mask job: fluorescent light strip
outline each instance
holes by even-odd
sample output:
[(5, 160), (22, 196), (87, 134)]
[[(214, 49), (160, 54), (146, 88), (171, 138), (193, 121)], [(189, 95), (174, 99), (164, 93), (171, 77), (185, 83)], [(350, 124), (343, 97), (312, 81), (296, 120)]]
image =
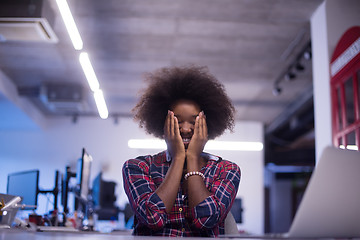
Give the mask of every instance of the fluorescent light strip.
[(71, 12), (66, 0), (56, 0), (59, 9), (64, 22), (69, 35), (75, 49), (80, 51), (83, 47), (83, 42), (77, 28)]
[(221, 141), (209, 140), (205, 146), (204, 150), (220, 150), (239, 151), (261, 151), (263, 148), (263, 144), (260, 142), (250, 142), (230, 141)]
[[(79, 61), (81, 65), (91, 90), (94, 92), (94, 97), (95, 101), (99, 114), (102, 119), (107, 119), (109, 114), (103, 94), (102, 90), (100, 90), (100, 86), (94, 70), (91, 63), (88, 55), (85, 51), (79, 54)], [(59, 9), (73, 45), (76, 50), (81, 50), (83, 47), (83, 42), (77, 28), (73, 17), (69, 7), (66, 0), (56, 0)]]
[[(229, 141), (221, 141), (209, 140), (205, 146), (204, 150), (216, 150), (239, 151), (262, 151), (264, 145), (260, 142), (251, 142)], [(164, 140), (154, 139), (130, 139), (128, 142), (128, 147), (130, 148), (141, 149), (165, 149), (167, 148), (166, 144)]]
[(91, 90), (94, 92), (99, 89), (99, 83), (93, 68), (88, 55), (86, 52), (82, 52), (79, 57), (79, 60), (82, 67), (84, 73), (86, 77)]
[(103, 94), (102, 90), (99, 89), (94, 92), (94, 97), (95, 101), (99, 114), (102, 119), (107, 119), (109, 114), (108, 115), (108, 110), (106, 104)]
[(167, 148), (166, 144), (164, 140), (154, 139), (132, 139), (128, 140), (128, 146), (129, 148), (140, 149), (165, 149)]
[[(350, 150), (354, 150), (357, 151), (358, 149), (359, 148), (355, 145), (348, 145), (347, 144), (346, 149)], [(339, 148), (344, 149), (345, 149), (345, 146), (344, 145), (340, 145)]]

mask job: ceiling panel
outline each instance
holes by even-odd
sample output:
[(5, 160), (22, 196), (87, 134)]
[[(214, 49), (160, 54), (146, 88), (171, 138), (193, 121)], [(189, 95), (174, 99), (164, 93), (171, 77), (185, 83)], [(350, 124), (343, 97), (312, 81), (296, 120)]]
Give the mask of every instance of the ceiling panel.
[[(322, 0), (202, 0), (194, 1), (187, 0), (179, 1), (157, 0), (128, 0), (124, 1), (112, 0), (103, 1), (93, 0), (68, 0), (84, 44), (84, 51), (88, 52), (102, 89), (111, 115), (132, 116), (130, 111), (134, 106), (139, 96), (138, 91), (145, 86), (142, 75), (146, 72), (150, 72), (164, 66), (193, 64), (208, 66), (210, 70), (225, 86), (236, 107), (238, 120), (254, 120), (268, 124), (305, 90), (312, 84), (311, 61), (306, 63), (306, 70), (298, 74), (295, 82), (281, 82), (284, 91), (276, 98), (271, 92), (275, 81), (293, 60), (310, 39), (309, 19)], [(81, 113), (47, 112), (39, 99), (28, 98), (48, 116), (69, 115), (74, 114), (87, 116), (98, 114), (91, 98), (91, 94), (78, 60), (79, 51), (74, 50), (56, 6), (52, 1), (51, 7), (55, 14), (52, 27), (59, 40), (56, 44), (33, 42), (0, 42), (0, 69), (18, 86), (32, 86), (37, 87), (49, 82), (56, 83), (74, 83), (81, 84), (88, 97), (83, 100), (90, 105)]]

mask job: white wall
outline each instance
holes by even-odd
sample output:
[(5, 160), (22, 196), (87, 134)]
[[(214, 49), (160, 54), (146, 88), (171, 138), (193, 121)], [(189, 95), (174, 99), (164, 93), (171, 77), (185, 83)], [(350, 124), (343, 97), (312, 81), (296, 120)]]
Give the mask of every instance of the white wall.
[[(54, 172), (56, 168), (63, 173), (66, 165), (70, 165), (73, 171), (76, 171), (76, 160), (81, 157), (81, 150), (84, 146), (93, 157), (92, 178), (102, 169), (104, 169), (104, 179), (115, 180), (118, 184), (118, 189), (122, 189), (121, 167), (124, 161), (129, 158), (134, 157), (140, 154), (137, 150), (127, 148), (127, 141), (129, 137), (140, 138), (146, 137), (144, 134), (131, 119), (120, 119), (118, 125), (114, 125), (113, 121), (109, 119), (105, 121), (95, 118), (80, 118), (77, 124), (73, 124), (69, 118), (61, 120), (49, 120), (47, 129), (41, 130), (15, 131), (2, 130), (0, 136), (0, 157), (4, 171), (0, 172), (1, 192), (5, 192), (6, 180), (6, 175), (11, 172), (34, 169), (40, 169), (40, 187), (44, 189), (49, 189), (53, 187), (54, 181)], [(120, 194), (124, 201), (124, 194)]]
[[(243, 230), (250, 233), (261, 234), (264, 232), (264, 151), (256, 152), (226, 151), (212, 151), (212, 153), (236, 163), (241, 169), (242, 176), (241, 177), (240, 187), (238, 192), (237, 197), (242, 198), (243, 212), (243, 223), (238, 226), (239, 230)], [(227, 133), (216, 140), (231, 141), (252, 141), (263, 142), (263, 127), (261, 123), (253, 122), (238, 122), (236, 125), (235, 130), (233, 134)]]
[(330, 77), (329, 64), (336, 45), (343, 34), (351, 27), (356, 25), (360, 25), (360, 16), (359, 12), (360, 8), (360, 1), (356, 0), (326, 0), (321, 4), (313, 15), (311, 19), (312, 51), (313, 55), (313, 72), (314, 94), (315, 122), (315, 131), (316, 159), (318, 160), (322, 152), (325, 147), (332, 144), (331, 112), (330, 89)]
[[(81, 150), (84, 146), (94, 159), (92, 170), (92, 179), (102, 168), (105, 180), (113, 180), (117, 182), (118, 205), (120, 205), (127, 201), (123, 188), (121, 170), (125, 160), (141, 155), (156, 153), (158, 150), (143, 150), (129, 149), (126, 142), (131, 138), (151, 138), (130, 119), (119, 119), (118, 126), (111, 120), (102, 120), (98, 118), (80, 118), (76, 124), (72, 123), (70, 118), (48, 120), (45, 129), (15, 130), (0, 130), (0, 159), (1, 163), (0, 180), (0, 192), (6, 192), (7, 173), (35, 169), (40, 169), (40, 188), (45, 189), (53, 188), (55, 170), (64, 171), (66, 165), (70, 165), (75, 172), (76, 168), (76, 161), (81, 155)], [(243, 200), (244, 213), (243, 217), (244, 221), (240, 228), (249, 232), (259, 234), (263, 232), (264, 213), (263, 192), (263, 152), (236, 152), (225, 151), (221, 152), (211, 152), (238, 164), (242, 171), (242, 177), (238, 194)], [(226, 134), (220, 139), (224, 140), (263, 141), (263, 124), (251, 122), (238, 122), (234, 134)], [(45, 204), (43, 199), (37, 213), (41, 214), (52, 209), (51, 204)]]

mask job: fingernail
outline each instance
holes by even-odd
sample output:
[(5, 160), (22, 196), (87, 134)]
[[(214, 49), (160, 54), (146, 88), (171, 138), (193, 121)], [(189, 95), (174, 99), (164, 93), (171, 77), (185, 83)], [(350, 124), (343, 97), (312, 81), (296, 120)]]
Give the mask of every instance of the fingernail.
[(202, 113), (204, 117), (205, 119), (206, 117), (206, 116), (203, 110)]

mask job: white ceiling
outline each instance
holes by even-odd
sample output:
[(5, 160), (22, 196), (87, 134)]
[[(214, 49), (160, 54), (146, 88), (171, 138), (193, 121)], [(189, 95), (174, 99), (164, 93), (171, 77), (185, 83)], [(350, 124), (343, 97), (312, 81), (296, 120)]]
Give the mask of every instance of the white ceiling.
[[(310, 40), (310, 17), (322, 0), (185, 0), (178, 1), (161, 0), (68, 0), (73, 15), (84, 43), (83, 51), (87, 51), (105, 96), (110, 115), (131, 115), (130, 111), (137, 101), (139, 90), (146, 86), (142, 78), (143, 74), (164, 66), (194, 64), (208, 66), (211, 72), (224, 84), (227, 91), (236, 106), (238, 119), (260, 121), (268, 125), (292, 102), (312, 84), (311, 61), (300, 60), (306, 66), (305, 71), (297, 73), (297, 78), (292, 82), (281, 81), (282, 94), (276, 97), (272, 93), (274, 82), (294, 60), (301, 50)], [(78, 60), (79, 51), (74, 50), (55, 3), (51, 0), (50, 5), (54, 13), (54, 19), (48, 19), (59, 41), (55, 43), (20, 41), (12, 41), (0, 42), (0, 70), (18, 87), (37, 87), (46, 82), (57, 83), (79, 83), (88, 95), (84, 100), (86, 107), (77, 115), (95, 115), (97, 111), (85, 78)], [(24, 97), (42, 110), (45, 116), (60, 115), (65, 113), (47, 111), (36, 97)]]

